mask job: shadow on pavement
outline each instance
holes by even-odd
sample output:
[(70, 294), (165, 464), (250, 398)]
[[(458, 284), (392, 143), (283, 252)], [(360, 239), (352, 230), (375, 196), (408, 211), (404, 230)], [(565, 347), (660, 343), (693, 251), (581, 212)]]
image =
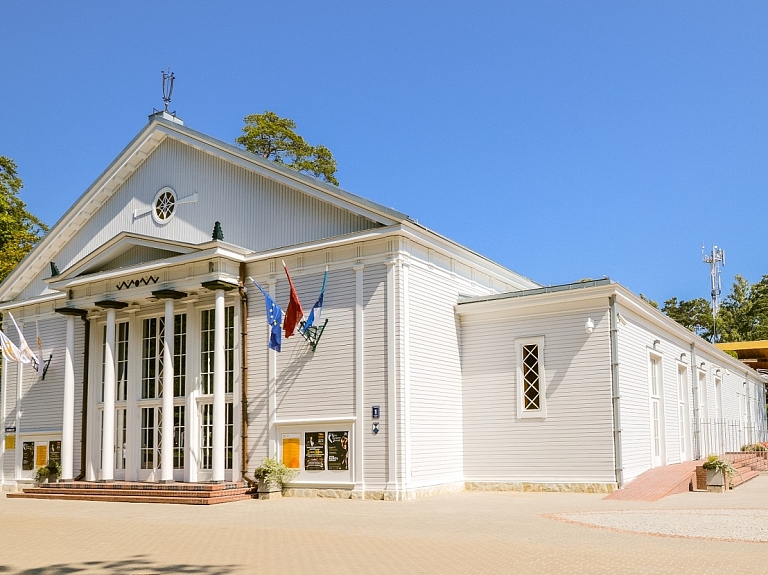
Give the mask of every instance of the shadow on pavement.
[(173, 574), (200, 575), (225, 575), (231, 573), (236, 566), (230, 565), (166, 564), (152, 560), (143, 555), (139, 555), (117, 561), (91, 561), (76, 563), (63, 563), (46, 566), (16, 570), (12, 566), (0, 565), (0, 573), (11, 575), (56, 575), (97, 573), (111, 575), (148, 575)]

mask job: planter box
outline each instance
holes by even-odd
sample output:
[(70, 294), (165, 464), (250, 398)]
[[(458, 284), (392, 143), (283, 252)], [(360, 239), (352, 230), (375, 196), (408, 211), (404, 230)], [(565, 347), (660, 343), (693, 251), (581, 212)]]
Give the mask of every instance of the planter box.
[(721, 470), (706, 470), (707, 476), (707, 489), (709, 492), (724, 493), (727, 488), (726, 478), (725, 473)]
[(258, 497), (260, 500), (265, 499), (273, 499), (282, 497), (282, 486), (268, 483), (263, 480), (259, 480), (258, 485)]

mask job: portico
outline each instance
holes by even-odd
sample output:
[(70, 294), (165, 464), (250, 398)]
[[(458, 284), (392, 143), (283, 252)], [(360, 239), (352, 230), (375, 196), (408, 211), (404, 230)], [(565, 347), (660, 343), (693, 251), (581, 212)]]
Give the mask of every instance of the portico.
[[(88, 352), (85, 357), (89, 384), (84, 393), (86, 417), (84, 479), (92, 481), (221, 482), (239, 478), (240, 385), (239, 302), (237, 268), (246, 251), (217, 240), (186, 253), (116, 269), (88, 271), (94, 267), (112, 267), (95, 253), (85, 271), (80, 263), (47, 280), (50, 288), (67, 294), (66, 302), (54, 310), (68, 318), (65, 354), (61, 458), (62, 479), (70, 480), (79, 475), (73, 464), (76, 439), (74, 430), (75, 380), (75, 327), (78, 316), (89, 324)], [(110, 254), (127, 249), (120, 243), (152, 245), (151, 238), (126, 237), (100, 251)]]

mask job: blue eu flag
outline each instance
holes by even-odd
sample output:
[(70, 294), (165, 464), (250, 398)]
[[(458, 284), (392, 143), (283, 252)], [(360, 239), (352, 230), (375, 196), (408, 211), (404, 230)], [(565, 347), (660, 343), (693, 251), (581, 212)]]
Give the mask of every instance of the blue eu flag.
[(260, 285), (251, 278), (251, 280), (257, 288), (261, 291), (265, 298), (267, 320), (271, 330), (270, 333), (269, 348), (280, 352), (281, 348), (283, 313), (280, 307)]

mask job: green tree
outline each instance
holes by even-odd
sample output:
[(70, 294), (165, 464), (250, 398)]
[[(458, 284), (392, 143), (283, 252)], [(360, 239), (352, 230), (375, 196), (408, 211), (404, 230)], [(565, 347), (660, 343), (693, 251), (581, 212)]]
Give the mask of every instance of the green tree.
[(311, 146), (300, 135), (295, 132), (296, 124), (293, 120), (280, 117), (272, 111), (266, 111), (262, 114), (252, 114), (244, 118), (245, 125), (242, 129), (243, 134), (235, 141), (250, 152), (302, 173), (308, 174), (337, 186), (338, 182), (334, 175), (337, 170), (337, 164), (330, 150), (323, 145)]
[(724, 299), (718, 315), (718, 329), (719, 341), (726, 342), (746, 341), (768, 339), (768, 275), (764, 275), (760, 281), (754, 284), (737, 274), (734, 280), (732, 291)]
[(646, 297), (643, 293), (638, 294), (640, 295), (641, 300), (645, 302), (651, 306), (657, 309), (659, 309), (659, 303)]
[(686, 301), (678, 301), (678, 298), (674, 297), (664, 302), (665, 303), (661, 310), (666, 315), (696, 334), (706, 339), (710, 338), (713, 325), (710, 303), (706, 300), (702, 298), (698, 298)]
[(23, 258), (37, 243), (49, 228), (28, 211), (25, 204), (18, 195), (23, 185), (21, 178), (17, 175), (17, 166), (13, 160), (4, 156), (0, 156), (0, 281), (4, 280)]
[[(718, 313), (715, 342), (732, 342), (768, 339), (768, 275), (764, 275), (760, 281), (754, 284), (737, 274), (730, 292), (723, 300)], [(665, 302), (661, 311), (685, 327), (706, 339), (712, 340), (714, 324), (709, 300), (698, 298), (686, 301), (673, 297)]]

